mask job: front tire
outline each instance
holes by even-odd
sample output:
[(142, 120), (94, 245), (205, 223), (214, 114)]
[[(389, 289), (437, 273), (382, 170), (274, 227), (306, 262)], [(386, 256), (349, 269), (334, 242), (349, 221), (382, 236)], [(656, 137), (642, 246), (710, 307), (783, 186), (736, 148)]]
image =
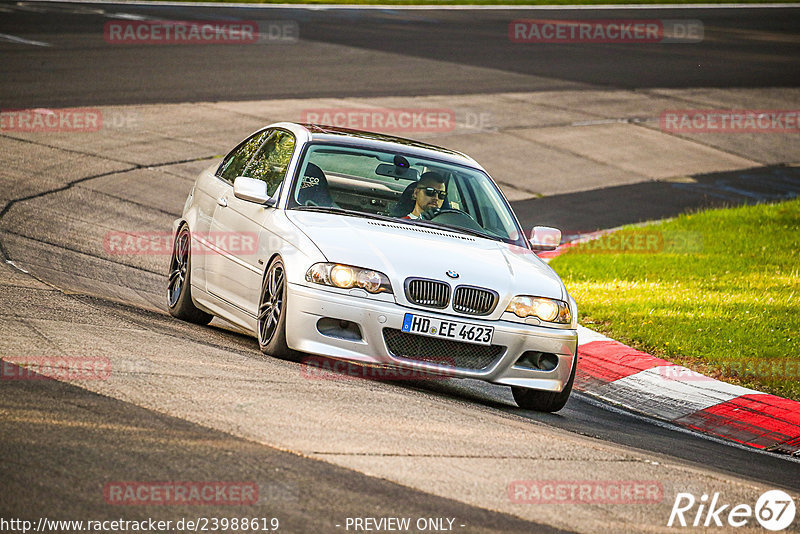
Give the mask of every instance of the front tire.
[(257, 319), (258, 338), (260, 350), (264, 353), (279, 358), (291, 360), (295, 359), (295, 352), (288, 347), (286, 340), (287, 294), (286, 287), (286, 275), (285, 266), (281, 258), (277, 257), (270, 264), (263, 279)]
[(191, 270), (191, 238), (188, 226), (183, 224), (179, 229), (175, 237), (170, 265), (169, 278), (167, 290), (167, 301), (169, 313), (175, 318), (201, 325), (206, 325), (213, 319), (213, 315), (205, 312), (196, 307), (191, 296), (191, 282), (190, 278)]
[(512, 393), (517, 405), (521, 408), (545, 412), (556, 412), (562, 409), (567, 402), (571, 393), (576, 372), (578, 358), (576, 353), (573, 363), (570, 377), (561, 392), (552, 392), (536, 390), (514, 386), (512, 386)]

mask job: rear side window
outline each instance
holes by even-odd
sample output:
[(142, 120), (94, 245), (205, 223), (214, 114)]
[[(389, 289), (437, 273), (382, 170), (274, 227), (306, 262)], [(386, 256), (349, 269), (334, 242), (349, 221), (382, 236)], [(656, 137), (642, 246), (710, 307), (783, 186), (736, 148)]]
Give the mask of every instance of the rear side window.
[(217, 176), (226, 181), (233, 183), (236, 177), (243, 175), (243, 172), (247, 165), (270, 134), (270, 131), (263, 131), (255, 134), (243, 142), (227, 155), (220, 166), (217, 172)]

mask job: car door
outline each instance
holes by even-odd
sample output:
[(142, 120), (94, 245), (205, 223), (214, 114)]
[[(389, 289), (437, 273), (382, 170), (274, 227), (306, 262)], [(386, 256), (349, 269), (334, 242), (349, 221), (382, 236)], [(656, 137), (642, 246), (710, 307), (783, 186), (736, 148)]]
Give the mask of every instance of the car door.
[(214, 214), (219, 203), (226, 193), (231, 187), (236, 176), (240, 175), (269, 135), (270, 131), (262, 130), (250, 136), (227, 154), (221, 163), (215, 170), (205, 171), (196, 183), (193, 202), (198, 211), (196, 220), (193, 228), (192, 259), (192, 284), (207, 290), (207, 271), (206, 267), (208, 258), (217, 251), (207, 246)]
[[(228, 185), (217, 203), (211, 226), (210, 238), (217, 241), (215, 253), (207, 256), (207, 290), (253, 316), (257, 313), (258, 300), (264, 268), (263, 259), (269, 257), (271, 249), (278, 246), (271, 230), (277, 209), (235, 198), (232, 185)], [(239, 175), (266, 181), (268, 194), (276, 197), (283, 181), (296, 144), (294, 136), (286, 130), (272, 129), (263, 141), (258, 151)]]

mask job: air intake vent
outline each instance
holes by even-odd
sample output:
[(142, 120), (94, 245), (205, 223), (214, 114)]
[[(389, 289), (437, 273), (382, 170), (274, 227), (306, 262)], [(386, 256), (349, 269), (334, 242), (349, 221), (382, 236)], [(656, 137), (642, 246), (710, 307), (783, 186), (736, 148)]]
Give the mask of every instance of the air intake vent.
[(385, 328), (383, 332), (385, 341), (392, 357), (429, 363), (446, 367), (453, 367), (471, 370), (483, 370), (488, 368), (502, 356), (506, 348), (498, 345), (487, 346), (407, 333), (394, 329)]
[(367, 224), (377, 226), (420, 233), (436, 235), (468, 241), (475, 241), (474, 238), (461, 234), (442, 231), (420, 226), (416, 226), (412, 224), (394, 224), (372, 221), (368, 221)]
[(422, 306), (436, 308), (443, 308), (447, 307), (450, 297), (450, 286), (444, 282), (434, 280), (415, 278), (408, 278), (405, 283), (406, 296), (410, 302)]
[(471, 315), (488, 315), (493, 311), (498, 301), (498, 294), (491, 290), (469, 286), (458, 286), (455, 291), (453, 302), (453, 309), (458, 312)]

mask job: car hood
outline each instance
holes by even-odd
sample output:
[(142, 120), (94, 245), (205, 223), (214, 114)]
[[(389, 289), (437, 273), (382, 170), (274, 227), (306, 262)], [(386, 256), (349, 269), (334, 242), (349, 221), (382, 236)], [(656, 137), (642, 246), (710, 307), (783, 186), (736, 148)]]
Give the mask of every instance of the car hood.
[[(395, 288), (401, 287), (407, 277), (419, 277), (447, 281), (453, 285), (463, 284), (489, 288), (498, 292), (502, 298), (522, 294), (561, 299), (566, 299), (566, 291), (559, 277), (549, 266), (534, 255), (530, 250), (501, 242), (446, 230), (441, 230), (418, 225), (334, 214), (288, 210), (286, 216), (315, 243), (329, 261), (377, 270), (387, 275)], [(448, 277), (447, 271), (455, 271), (459, 277), (453, 280)]]

